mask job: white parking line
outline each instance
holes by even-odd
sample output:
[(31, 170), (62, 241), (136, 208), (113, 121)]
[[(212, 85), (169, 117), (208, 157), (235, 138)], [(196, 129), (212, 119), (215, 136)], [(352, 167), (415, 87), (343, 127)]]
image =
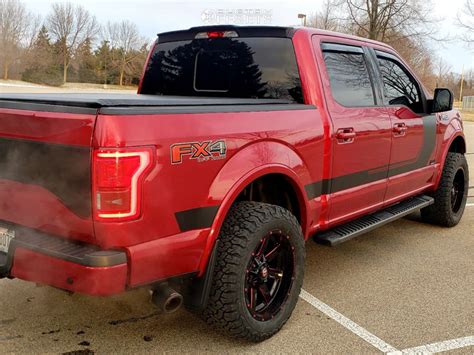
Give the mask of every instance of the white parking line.
[(453, 350), (467, 347), (474, 346), (474, 336), (469, 336), (420, 346), (406, 349), (400, 351), (376, 336), (364, 328), (343, 315), (303, 289), (301, 289), (300, 298), (301, 298), (326, 315), (365, 341), (379, 350), (390, 355), (417, 354), (431, 354)]
[(468, 207), (474, 207), (474, 203), (469, 203), (465, 205)]
[(354, 322), (335, 310), (312, 295), (306, 291), (302, 289), (300, 294), (300, 298), (301, 298), (326, 315), (331, 318), (350, 331), (364, 340), (368, 343), (381, 351), (385, 353), (390, 352), (396, 353), (399, 350), (392, 346), (368, 331), (364, 328)]
[(388, 355), (411, 354), (431, 354), (453, 350), (467, 347), (474, 346), (474, 336), (470, 336), (462, 338), (454, 339), (436, 343), (421, 346), (405, 349), (404, 350), (391, 353)]

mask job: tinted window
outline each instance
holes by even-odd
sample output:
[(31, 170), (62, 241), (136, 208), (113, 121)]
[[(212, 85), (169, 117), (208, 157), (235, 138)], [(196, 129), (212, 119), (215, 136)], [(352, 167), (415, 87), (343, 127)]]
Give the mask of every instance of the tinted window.
[(422, 108), (418, 86), (416, 82), (406, 71), (401, 65), (396, 62), (389, 59), (379, 57), (378, 60), (379, 65), (383, 79), (385, 102), (391, 105), (404, 105), (409, 107), (416, 112), (422, 111)]
[(336, 101), (342, 105), (351, 107), (358, 106), (373, 106), (375, 103), (373, 90), (367, 67), (363, 53), (325, 52), (324, 53), (324, 58), (329, 76), (332, 94)]
[(141, 93), (146, 94), (192, 96), (214, 96), (244, 98), (266, 98), (287, 99), (298, 102), (303, 102), (302, 89), (293, 46), (291, 39), (285, 38), (218, 38), (214, 39), (199, 39), (158, 44), (151, 56), (144, 78)]

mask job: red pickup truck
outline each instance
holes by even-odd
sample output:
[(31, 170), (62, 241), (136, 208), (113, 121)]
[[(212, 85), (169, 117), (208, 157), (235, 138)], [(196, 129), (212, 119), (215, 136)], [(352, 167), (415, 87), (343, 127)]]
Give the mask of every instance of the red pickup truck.
[(452, 109), (453, 97), (448, 89), (437, 89), (432, 97), (399, 55), (388, 45), (356, 37), (306, 28), (216, 26), (160, 34), (150, 54), (137, 95), (1, 94), (0, 104), (0, 275), (6, 277), (27, 280), (74, 292), (104, 296), (139, 287), (151, 287), (153, 301), (166, 312), (174, 311), (183, 303), (200, 314), (209, 323), (240, 337), (256, 341), (270, 337), (284, 325), (295, 307), (303, 281), (306, 240), (311, 236), (318, 242), (332, 246), (420, 209), (423, 221), (449, 227), (457, 225), (464, 211), (468, 187), (468, 167), (464, 156), (466, 146), (460, 114)]

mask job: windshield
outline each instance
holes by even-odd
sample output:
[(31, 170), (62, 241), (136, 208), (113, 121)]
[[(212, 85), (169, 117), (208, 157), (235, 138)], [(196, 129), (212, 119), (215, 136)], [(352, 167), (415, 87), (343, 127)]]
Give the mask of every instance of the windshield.
[(293, 46), (291, 39), (285, 38), (217, 38), (213, 39), (200, 39), (163, 43), (156, 46), (150, 58), (143, 81), (141, 94), (195, 96), (246, 98), (264, 98), (285, 99), (301, 103), (303, 102), (301, 84)]

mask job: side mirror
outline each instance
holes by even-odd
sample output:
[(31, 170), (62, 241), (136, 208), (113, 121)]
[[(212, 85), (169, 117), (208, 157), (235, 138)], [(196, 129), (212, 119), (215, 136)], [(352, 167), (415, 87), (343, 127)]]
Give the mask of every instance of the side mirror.
[(453, 98), (454, 100), (453, 94), (449, 89), (441, 88), (437, 88), (434, 93), (434, 97), (432, 107), (432, 113), (435, 113), (449, 111), (453, 109)]

